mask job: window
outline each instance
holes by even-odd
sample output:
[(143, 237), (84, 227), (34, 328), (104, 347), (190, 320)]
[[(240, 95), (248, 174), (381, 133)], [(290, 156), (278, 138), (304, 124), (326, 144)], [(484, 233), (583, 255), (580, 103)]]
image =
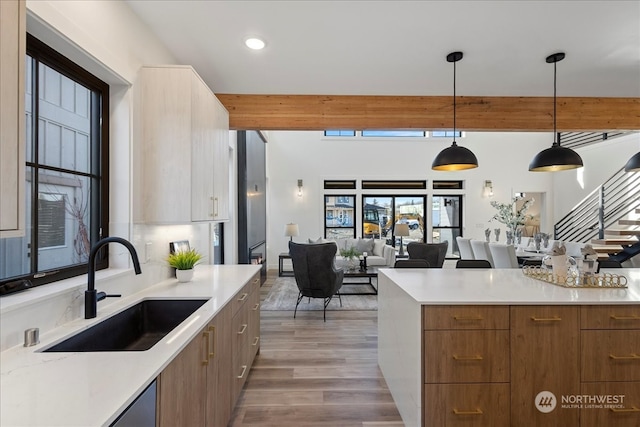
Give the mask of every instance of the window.
[(394, 225), (398, 223), (407, 223), (410, 235), (402, 239), (405, 244), (412, 241), (425, 242), (424, 218), (426, 199), (425, 195), (404, 196), (386, 195), (364, 195), (362, 199), (363, 212), (362, 223), (362, 236), (369, 238), (386, 238), (389, 245), (399, 246), (400, 238), (394, 235)]
[[(85, 273), (91, 244), (100, 239), (100, 234), (107, 235), (108, 213), (108, 85), (29, 35), (27, 39), (25, 112), (26, 116), (26, 171), (25, 175), (26, 223), (25, 237), (0, 239), (0, 280), (22, 278), (30, 279), (34, 286)], [(106, 250), (97, 261), (97, 268), (107, 267)]]
[(356, 236), (355, 231), (355, 195), (325, 195), (325, 238), (352, 238)]
[(324, 189), (356, 189), (356, 180), (325, 180), (324, 183)]
[(431, 134), (432, 137), (462, 137), (462, 132), (460, 131), (432, 131)]
[(324, 132), (324, 136), (335, 137), (335, 136), (339, 136), (354, 137), (355, 135), (355, 130), (325, 130)]
[(432, 199), (432, 239), (433, 243), (438, 243), (448, 241), (447, 257), (459, 255), (456, 238), (458, 236), (462, 236), (462, 196), (458, 195), (444, 196), (434, 195)]
[(409, 130), (405, 131), (399, 130), (362, 130), (362, 137), (425, 137), (425, 131)]

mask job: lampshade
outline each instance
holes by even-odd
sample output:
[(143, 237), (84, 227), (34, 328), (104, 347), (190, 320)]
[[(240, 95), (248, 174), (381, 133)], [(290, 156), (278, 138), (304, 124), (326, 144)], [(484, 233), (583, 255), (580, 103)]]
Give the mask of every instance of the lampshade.
[(290, 223), (285, 225), (285, 234), (283, 234), (287, 237), (294, 237), (299, 235), (299, 229), (297, 224)]
[(554, 135), (555, 140), (550, 148), (544, 150), (537, 154), (529, 165), (529, 171), (540, 172), (544, 172), (549, 171), (553, 172), (578, 168), (583, 166), (583, 162), (579, 154), (569, 148), (561, 147), (560, 135), (557, 131), (556, 121), (557, 119), (556, 85), (557, 81), (556, 74), (556, 63), (564, 59), (565, 54), (561, 52), (550, 55), (546, 59), (546, 63), (554, 63), (554, 93), (553, 97), (554, 103), (553, 121)]
[(625, 172), (640, 172), (640, 152), (639, 152), (632, 156), (626, 164), (624, 168)]
[(398, 237), (405, 237), (410, 235), (409, 231), (409, 227), (408, 224), (402, 223), (396, 223), (394, 229), (394, 235)]
[(437, 155), (432, 164), (432, 169), (442, 171), (454, 171), (470, 169), (478, 167), (478, 162), (476, 156), (467, 148), (458, 146), (455, 140), (456, 134), (456, 64), (463, 56), (463, 52), (452, 52), (446, 56), (447, 62), (453, 62), (454, 66), (453, 91), (453, 120), (454, 124), (453, 131), (454, 139), (451, 146), (443, 150)]

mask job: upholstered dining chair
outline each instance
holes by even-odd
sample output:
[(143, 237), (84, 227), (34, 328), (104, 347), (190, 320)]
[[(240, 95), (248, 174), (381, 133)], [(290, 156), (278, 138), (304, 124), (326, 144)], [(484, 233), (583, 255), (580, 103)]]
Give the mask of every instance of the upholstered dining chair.
[(480, 260), (485, 260), (489, 261), (492, 266), (494, 266), (494, 261), (491, 254), (489, 247), (489, 243), (485, 241), (479, 240), (471, 240), (471, 245), (474, 255), (475, 259)]
[(294, 313), (295, 319), (298, 306), (304, 297), (324, 299), (323, 319), (326, 323), (326, 308), (334, 295), (338, 295), (342, 307), (339, 291), (342, 285), (344, 274), (343, 269), (335, 269), (334, 260), (337, 250), (336, 243), (302, 244), (289, 241), (289, 252), (292, 262), (294, 275), (299, 292)]
[(423, 259), (402, 259), (395, 261), (394, 268), (430, 268), (429, 262)]
[(407, 246), (407, 251), (410, 259), (424, 259), (430, 264), (430, 268), (442, 268), (445, 259), (448, 246), (448, 240), (440, 243), (432, 243), (410, 242)]
[(456, 236), (456, 240), (459, 250), (460, 258), (466, 260), (474, 260), (475, 258), (470, 242), (472, 240), (469, 238), (464, 238), (460, 236)]
[(456, 262), (456, 268), (492, 268), (492, 267), (489, 261), (485, 260), (465, 259), (461, 259)]
[(493, 260), (493, 264), (494, 268), (520, 268), (516, 255), (514, 245), (509, 245), (497, 243), (490, 243), (489, 247)]

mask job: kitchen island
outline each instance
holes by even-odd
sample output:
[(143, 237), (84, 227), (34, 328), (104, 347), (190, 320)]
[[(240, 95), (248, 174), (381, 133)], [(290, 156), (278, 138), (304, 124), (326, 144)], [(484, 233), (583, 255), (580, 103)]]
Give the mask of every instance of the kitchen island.
[[(169, 279), (131, 296), (105, 306), (98, 305), (97, 319), (78, 319), (67, 323), (40, 337), (41, 343), (31, 347), (15, 347), (0, 353), (0, 426), (110, 426), (154, 380), (160, 378), (157, 403), (159, 403), (157, 425), (226, 425), (237, 395), (241, 389), (253, 359), (259, 348), (259, 266), (247, 265), (211, 266), (199, 265), (192, 282), (182, 283)], [(147, 351), (44, 353), (45, 349), (145, 299), (207, 299), (206, 303)], [(224, 393), (213, 391), (214, 379), (207, 376), (211, 367), (219, 368), (221, 378), (228, 375), (228, 382), (219, 384)], [(214, 407), (211, 402), (225, 403), (217, 414), (204, 413)], [(217, 323), (214, 330), (211, 325), (223, 315), (226, 324)], [(217, 365), (216, 357), (224, 355), (228, 360)], [(197, 390), (198, 381), (203, 378), (203, 389)], [(190, 416), (193, 421), (181, 421), (183, 416)], [(232, 326), (240, 328), (241, 332), (231, 331)], [(194, 373), (193, 381), (184, 375)], [(201, 397), (209, 400), (200, 402), (196, 401)], [(223, 327), (228, 335), (221, 335)], [(195, 363), (184, 363), (195, 358)], [(182, 404), (180, 399), (189, 398)]]
[(608, 270), (628, 277), (628, 287), (624, 289), (579, 289), (565, 288), (524, 276), (520, 269), (380, 269), (379, 274), (378, 341), (379, 365), (404, 421), (407, 427), (472, 425), (477, 426), (640, 426), (640, 269)]

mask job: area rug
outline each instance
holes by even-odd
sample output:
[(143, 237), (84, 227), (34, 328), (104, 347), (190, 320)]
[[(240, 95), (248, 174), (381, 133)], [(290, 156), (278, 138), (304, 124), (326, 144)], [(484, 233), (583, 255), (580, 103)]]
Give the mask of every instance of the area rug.
[[(261, 305), (261, 310), (272, 311), (292, 311), (295, 309), (297, 297), (299, 292), (294, 277), (278, 277), (272, 287), (269, 293)], [(336, 294), (327, 307), (327, 310), (377, 310), (377, 295), (342, 295), (342, 308), (340, 302)], [(298, 307), (298, 310), (323, 310), (323, 300), (319, 298), (303, 298)], [(345, 292), (369, 292), (371, 288), (367, 285), (347, 285), (341, 289)]]

